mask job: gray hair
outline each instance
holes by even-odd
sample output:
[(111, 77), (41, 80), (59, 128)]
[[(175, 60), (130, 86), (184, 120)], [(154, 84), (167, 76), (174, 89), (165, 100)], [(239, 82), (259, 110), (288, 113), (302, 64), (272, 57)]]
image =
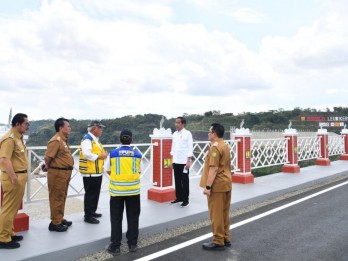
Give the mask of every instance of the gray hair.
[(90, 126), (92, 127), (88, 127), (87, 130), (89, 132), (90, 132), (96, 127), (98, 126)]

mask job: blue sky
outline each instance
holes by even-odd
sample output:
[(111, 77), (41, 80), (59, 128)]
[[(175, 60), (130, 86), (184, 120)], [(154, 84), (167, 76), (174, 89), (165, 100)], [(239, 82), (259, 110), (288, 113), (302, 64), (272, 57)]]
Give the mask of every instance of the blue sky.
[(224, 113), (231, 112), (235, 114), (248, 111), (254, 112), (280, 108), (291, 109), (295, 107), (324, 109), (336, 106), (346, 106), (347, 89), (348, 37), (346, 29), (348, 25), (348, 2), (341, 0), (334, 1), (324, 0), (267, 0), (263, 1), (249, 0), (176, 0), (156, 1), (130, 0), (126, 1), (112, 0), (19, 0), (0, 2), (0, 45), (2, 49), (0, 56), (0, 122), (5, 122), (11, 106), (15, 112), (26, 112), (32, 120), (63, 117), (81, 119), (102, 119), (148, 113), (156, 113), (171, 117), (186, 113), (193, 114), (217, 109)]

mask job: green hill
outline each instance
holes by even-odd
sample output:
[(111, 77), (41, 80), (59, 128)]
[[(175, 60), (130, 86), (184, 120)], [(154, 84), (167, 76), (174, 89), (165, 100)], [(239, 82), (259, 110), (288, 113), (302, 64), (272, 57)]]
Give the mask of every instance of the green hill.
[[(292, 127), (301, 130), (316, 131), (318, 128), (318, 121), (302, 121), (300, 117), (309, 116), (316, 116), (331, 117), (348, 115), (348, 108), (344, 107), (335, 107), (331, 112), (328, 108), (325, 112), (309, 108), (305, 109), (297, 108), (287, 111), (281, 109), (256, 113), (248, 112), (235, 115), (232, 113), (226, 113), (222, 114), (218, 111), (211, 111), (200, 114), (186, 114), (182, 115), (187, 119), (187, 129), (193, 132), (193, 135), (196, 140), (206, 140), (206, 136), (204, 133), (208, 131), (212, 123), (217, 122), (224, 125), (228, 134), (230, 127), (235, 127), (239, 128), (241, 122), (244, 118), (244, 127), (256, 130), (283, 129), (287, 128), (290, 120), (292, 121)], [(124, 128), (130, 128), (133, 132), (133, 143), (149, 143), (150, 139), (149, 135), (152, 134), (154, 128), (159, 128), (162, 117), (164, 117), (163, 128), (170, 128), (175, 132), (175, 118), (167, 118), (158, 114), (146, 114), (144, 115), (129, 115), (114, 119), (107, 119), (101, 120), (106, 127), (101, 140), (103, 144), (112, 144), (119, 143), (119, 137), (120, 131)], [(28, 146), (45, 146), (50, 138), (54, 135), (54, 120), (30, 121), (30, 126)], [(80, 144), (82, 136), (86, 133), (89, 120), (78, 120), (72, 119), (70, 122), (72, 128), (72, 132), (69, 138), (69, 143), (72, 145)], [(342, 128), (332, 127), (328, 127), (328, 131), (339, 133)], [(226, 139), (230, 136), (226, 134)]]

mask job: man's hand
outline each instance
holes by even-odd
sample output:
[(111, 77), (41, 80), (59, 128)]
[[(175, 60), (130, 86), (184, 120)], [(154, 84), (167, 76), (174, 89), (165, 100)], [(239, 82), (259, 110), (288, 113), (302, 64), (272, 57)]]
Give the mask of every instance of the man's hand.
[(10, 176), (11, 182), (14, 186), (18, 184), (19, 182), (18, 177), (16, 173), (14, 173), (13, 177), (12, 175)]
[(107, 158), (108, 154), (109, 153), (103, 153), (98, 155), (98, 159), (106, 160), (105, 159)]
[(187, 171), (188, 170), (189, 170), (191, 165), (191, 161), (192, 160), (188, 159), (185, 167)]
[(206, 190), (208, 189), (204, 188), (203, 193), (205, 195), (210, 196), (211, 190)]
[(11, 183), (14, 185), (17, 185), (19, 183), (17, 174), (14, 171), (13, 166), (10, 160), (6, 158), (0, 158), (0, 162), (2, 165), (6, 173), (9, 177), (11, 179)]
[(41, 165), (41, 169), (43, 172), (47, 172), (48, 170), (48, 168), (46, 164), (42, 164), (44, 165)]

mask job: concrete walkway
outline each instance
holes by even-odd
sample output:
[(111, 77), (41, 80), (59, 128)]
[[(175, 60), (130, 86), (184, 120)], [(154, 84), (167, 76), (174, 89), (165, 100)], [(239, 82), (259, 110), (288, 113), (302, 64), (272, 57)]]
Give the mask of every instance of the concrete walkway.
[[(52, 261), (73, 260), (85, 255), (91, 253), (104, 249), (108, 245), (110, 238), (110, 232), (109, 209), (108, 205), (109, 199), (109, 194), (102, 192), (98, 212), (102, 212), (103, 216), (99, 225), (93, 225), (83, 222), (83, 213), (74, 214), (66, 217), (69, 220), (73, 221), (73, 225), (69, 228), (68, 232), (63, 233), (49, 232), (48, 229), (49, 219), (40, 220), (31, 222), (29, 231), (18, 233), (24, 236), (20, 249), (12, 250), (0, 250), (0, 260), (10, 261), (15, 260), (48, 260)], [(299, 174), (292, 174), (278, 173), (255, 179), (255, 183), (246, 185), (238, 184), (233, 184), (232, 203), (232, 209), (234, 209), (259, 202), (288, 192), (297, 190), (330, 179), (348, 174), (348, 161), (337, 161), (332, 163), (331, 166), (314, 166), (303, 168)], [(147, 191), (150, 187), (142, 187), (141, 203), (140, 230), (140, 235), (162, 232), (168, 229), (208, 218), (206, 197), (202, 195), (202, 190), (198, 185), (200, 180), (196, 178), (190, 180), (190, 206), (186, 208), (180, 208), (179, 205), (171, 205), (168, 203), (159, 203), (147, 200)], [(126, 220), (124, 217), (124, 231), (126, 231)]]

